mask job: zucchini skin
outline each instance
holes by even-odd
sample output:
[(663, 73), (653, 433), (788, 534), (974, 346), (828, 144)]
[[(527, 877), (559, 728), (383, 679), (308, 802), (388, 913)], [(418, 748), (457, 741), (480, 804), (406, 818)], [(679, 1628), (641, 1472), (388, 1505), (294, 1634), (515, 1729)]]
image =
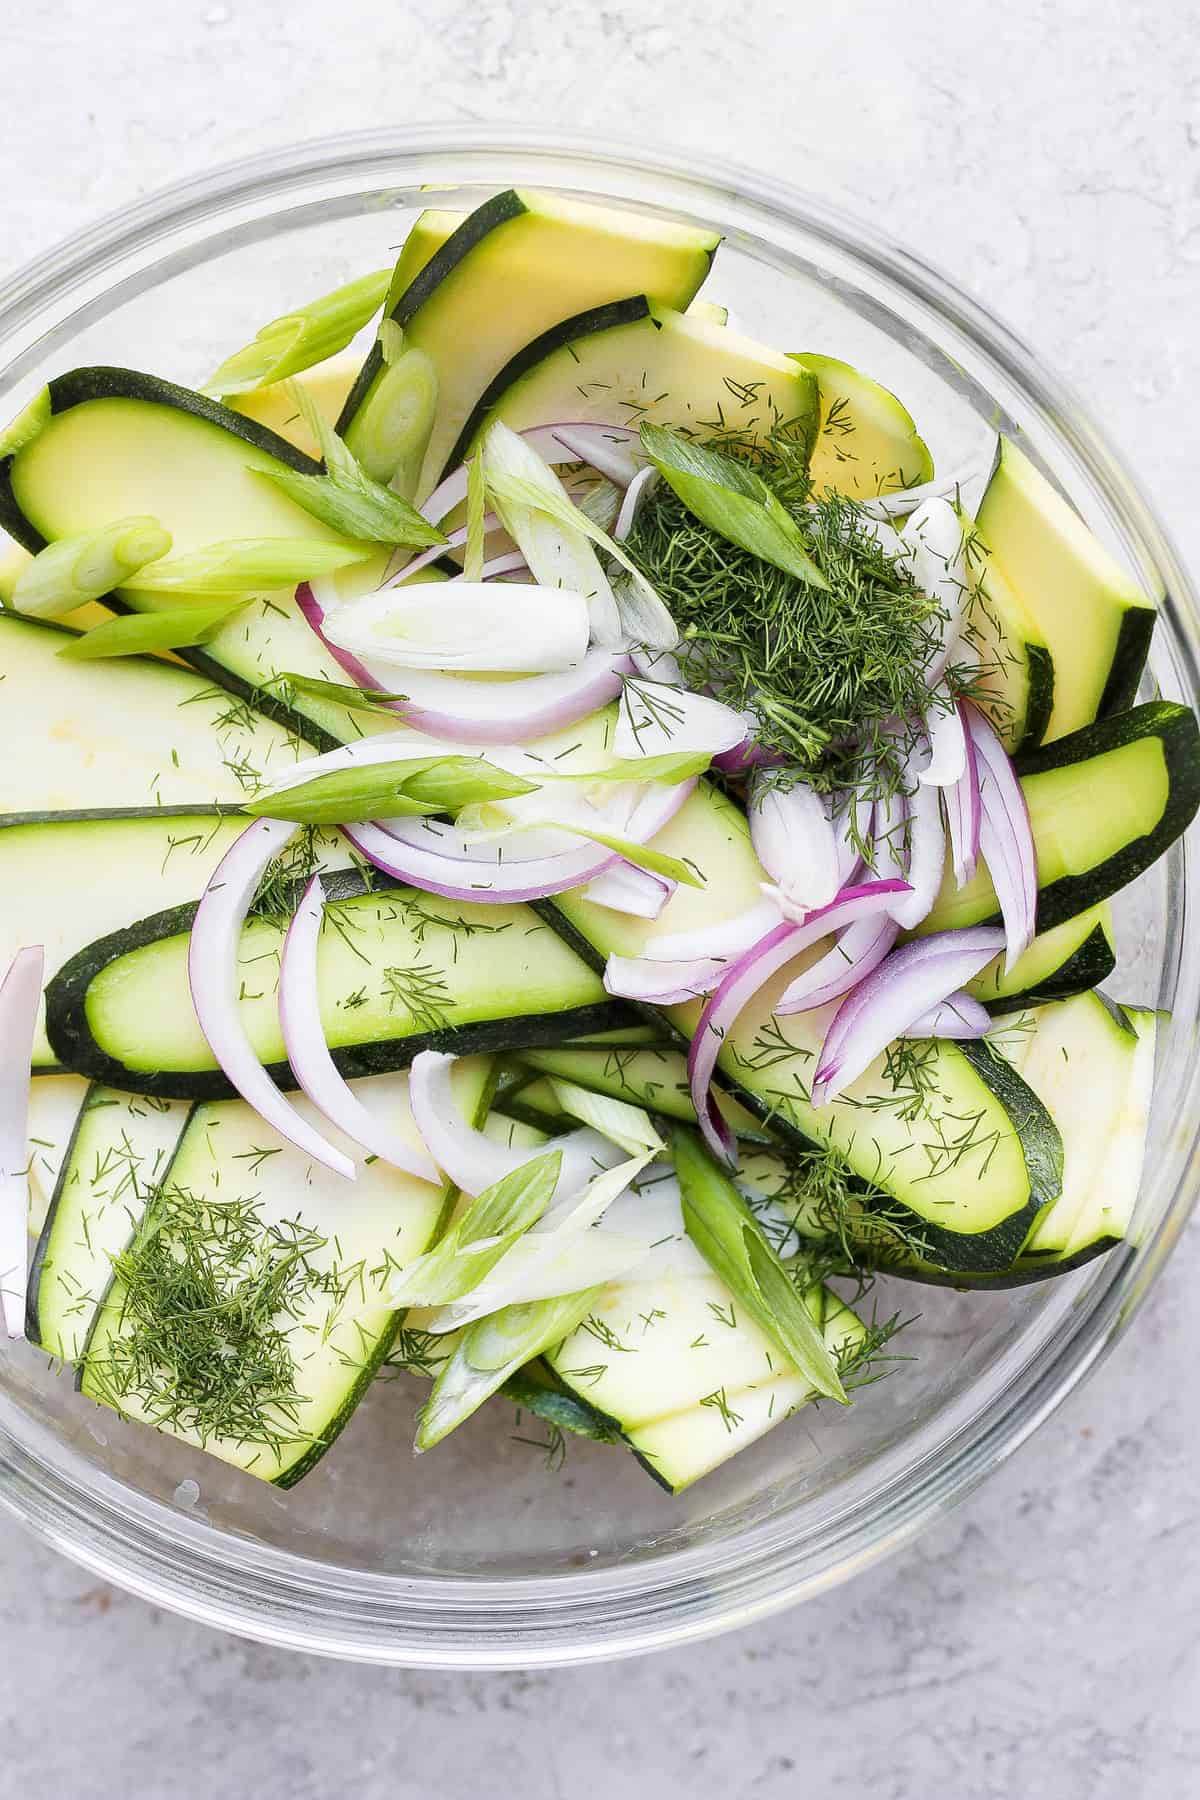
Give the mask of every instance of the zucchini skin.
[(1157, 616), (1151, 607), (1129, 607), (1122, 615), (1112, 661), (1098, 707), (1098, 717), (1102, 719), (1132, 708), (1145, 667)]
[[(199, 902), (191, 902), (149, 916), (91, 943), (65, 964), (46, 989), (47, 1036), (65, 1068), (118, 1089), (164, 1098), (211, 1101), (238, 1097), (222, 1071), (132, 1070), (100, 1048), (91, 1032), (86, 1013), (87, 992), (94, 977), (112, 960), (161, 939), (188, 933)], [(333, 1050), (334, 1062), (347, 1080), (407, 1068), (420, 1050), (433, 1049), (457, 1055), (482, 1054), (554, 1044), (588, 1033), (618, 1029), (629, 1024), (630, 1012), (624, 1001), (609, 1001), (516, 1019), (481, 1021)], [(369, 882), (353, 871), (323, 877), (325, 898), (336, 901), (404, 887), (403, 883), (380, 877)], [(287, 1062), (267, 1064), (271, 1077), (285, 1090), (299, 1086)]]
[(1025, 654), (1030, 677), (1029, 698), (1023, 735), (1019, 749), (1040, 745), (1049, 727), (1054, 702), (1055, 674), (1053, 660), (1045, 645), (1026, 643)]
[(650, 304), (645, 295), (636, 295), (586, 310), (550, 327), (528, 343), (493, 377), (472, 409), (444, 465), (441, 478), (464, 461), (490, 412), (513, 383), (565, 345), (579, 338), (612, 328), (635, 323), (650, 316)]
[[(1153, 829), (1123, 846), (1102, 863), (1080, 875), (1065, 875), (1038, 891), (1037, 930), (1050, 930), (1121, 889), (1157, 861), (1193, 820), (1200, 805), (1200, 726), (1190, 709), (1174, 702), (1156, 701), (1113, 715), (1016, 758), (1014, 765), (1020, 778), (1052, 772), (1155, 735), (1162, 745), (1168, 783), (1168, 802)], [(997, 911), (988, 922), (1000, 920)]]
[[(467, 255), (496, 228), (524, 214), (528, 209), (516, 190), (510, 189), (494, 196), (472, 211), (438, 249), (405, 290), (391, 304), (386, 317), (403, 327)], [(343, 405), (336, 424), (337, 433), (344, 436), (368, 397), (383, 367), (382, 353), (377, 340), (372, 345)]]

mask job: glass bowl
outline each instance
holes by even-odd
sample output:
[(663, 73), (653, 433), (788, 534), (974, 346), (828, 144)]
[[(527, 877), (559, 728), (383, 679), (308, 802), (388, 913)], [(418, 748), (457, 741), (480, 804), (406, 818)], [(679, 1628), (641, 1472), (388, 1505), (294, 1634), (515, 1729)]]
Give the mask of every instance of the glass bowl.
[[(747, 1622), (830, 1586), (901, 1544), (1017, 1447), (1101, 1358), (1148, 1292), (1183, 1224), (1196, 1190), (1200, 949), (1185, 933), (1187, 895), (1197, 882), (1197, 844), (1182, 845), (1118, 907), (1125, 955), (1116, 994), (1174, 1010), (1159, 1073), (1136, 1241), (1069, 1278), (994, 1296), (899, 1288), (883, 1302), (922, 1313), (902, 1347), (918, 1357), (863, 1393), (850, 1411), (808, 1409), (681, 1497), (669, 1498), (622, 1451), (575, 1441), (557, 1471), (497, 1403), (419, 1463), (409, 1449), (419, 1386), (410, 1379), (378, 1383), (334, 1450), (296, 1491), (284, 1494), (88, 1404), (27, 1345), (0, 1356), (0, 1498), (9, 1510), (93, 1571), (155, 1602), (231, 1630), (300, 1649), (395, 1664), (490, 1667), (548, 1664), (644, 1651)], [(470, 206), (492, 188), (525, 183), (719, 227), (726, 238), (710, 286), (745, 330), (787, 348), (823, 350), (861, 365), (906, 400), (943, 471), (981, 462), (994, 429), (1021, 430), (1031, 451), (1164, 606), (1152, 659), (1155, 687), (1195, 704), (1200, 630), (1195, 597), (1150, 509), (1073, 395), (976, 302), (877, 232), (769, 178), (711, 163), (495, 128), (426, 127), (356, 136), (269, 153), (153, 196), (46, 254), (0, 290), (0, 416), (10, 416), (51, 373), (82, 363), (127, 363), (193, 382), (265, 320), (355, 274), (388, 263), (421, 205)]]

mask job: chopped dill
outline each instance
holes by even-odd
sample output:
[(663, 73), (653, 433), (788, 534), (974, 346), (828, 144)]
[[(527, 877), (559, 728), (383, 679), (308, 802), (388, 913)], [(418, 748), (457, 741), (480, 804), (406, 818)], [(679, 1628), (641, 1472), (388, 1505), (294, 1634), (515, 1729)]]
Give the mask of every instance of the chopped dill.
[[(945, 614), (937, 601), (919, 589), (900, 560), (888, 553), (860, 502), (832, 491), (813, 494), (807, 475), (808, 444), (792, 425), (777, 423), (765, 437), (726, 431), (711, 446), (752, 465), (799, 524), (808, 554), (829, 586), (824, 591), (738, 547), (696, 517), (664, 482), (646, 496), (625, 547), (662, 597), (681, 630), (680, 662), (688, 685), (757, 715), (759, 743), (780, 755), (822, 792), (854, 791), (865, 800), (894, 792), (919, 719), (931, 706), (926, 671), (940, 641)], [(966, 670), (955, 677), (965, 688), (976, 675)], [(636, 692), (642, 705), (647, 683)]]
[(414, 1025), (425, 1031), (436, 1031), (448, 1028), (453, 1005), (450, 990), (441, 972), (433, 964), (413, 963), (408, 965), (392, 965), (383, 970), (383, 994), (391, 1011), (401, 1008), (408, 1013)]
[(136, 1404), (155, 1424), (194, 1435), (202, 1445), (217, 1436), (278, 1451), (300, 1439), (298, 1372), (288, 1331), (314, 1296), (337, 1293), (337, 1275), (312, 1263), (327, 1241), (298, 1221), (265, 1222), (254, 1200), (208, 1201), (181, 1189), (164, 1189), (153, 1204), (146, 1227), (128, 1249), (113, 1259), (117, 1321), (86, 1361), (93, 1392), (121, 1412)]
[(454, 1344), (451, 1338), (414, 1327), (402, 1326), (397, 1332), (387, 1356), (380, 1366), (380, 1376), (384, 1379), (394, 1379), (403, 1373), (432, 1379), (451, 1353)]

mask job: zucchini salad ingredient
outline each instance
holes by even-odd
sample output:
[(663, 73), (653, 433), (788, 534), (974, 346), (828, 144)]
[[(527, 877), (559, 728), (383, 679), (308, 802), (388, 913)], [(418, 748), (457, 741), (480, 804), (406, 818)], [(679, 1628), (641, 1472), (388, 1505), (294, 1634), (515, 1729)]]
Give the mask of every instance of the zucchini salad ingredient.
[(120, 367), (65, 371), (32, 397), (0, 440), (4, 695), (0, 858), (7, 896), (0, 961), (0, 1293), (6, 1330), (69, 1365), (91, 1399), (285, 1488), (317, 1465), (376, 1378), (402, 1372), (427, 1384), (415, 1445), (427, 1452), (497, 1396), (543, 1419), (557, 1455), (567, 1434), (626, 1449), (670, 1492), (700, 1479), (807, 1405), (845, 1406), (905, 1359), (876, 1278), (985, 1290), (1056, 1278), (1132, 1238), (1163, 1016), (1123, 996), (1109, 901), (1171, 848), (1200, 805), (1197, 721), (1181, 705), (1136, 701), (1155, 612), (1019, 444), (1001, 438), (969, 511), (965, 470), (942, 475), (900, 400), (838, 357), (759, 344), (699, 292), (719, 248), (709, 231), (514, 189), (465, 214), (422, 213), (392, 269), (362, 275), (256, 329), (199, 386)]

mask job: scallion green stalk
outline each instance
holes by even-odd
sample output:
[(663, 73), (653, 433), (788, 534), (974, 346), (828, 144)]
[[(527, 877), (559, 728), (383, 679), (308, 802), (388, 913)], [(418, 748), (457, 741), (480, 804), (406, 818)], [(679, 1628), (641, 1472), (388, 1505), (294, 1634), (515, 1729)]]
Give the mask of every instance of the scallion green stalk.
[(69, 660), (88, 660), (177, 649), (202, 644), (212, 637), (247, 604), (246, 600), (226, 600), (218, 604), (200, 605), (131, 614), (110, 620), (66, 642), (57, 654)]
[(389, 1296), (397, 1306), (442, 1306), (468, 1295), (486, 1276), (510, 1247), (540, 1219), (550, 1202), (561, 1172), (562, 1152), (555, 1150), (534, 1156), (475, 1197), (434, 1248), (401, 1269), (389, 1287)]
[(345, 536), (392, 545), (422, 548), (445, 542), (443, 533), (425, 519), (408, 501), (374, 479), (326, 419), (302, 387), (292, 383), (289, 393), (320, 447), (328, 473), (311, 476), (281, 467), (260, 471), (306, 511)]
[(438, 399), (438, 381), (435, 366), (426, 352), (415, 347), (404, 349), (386, 364), (366, 401), (348, 428), (345, 439), (368, 475), (406, 498), (413, 498), (433, 427)]
[(62, 538), (48, 545), (23, 567), (14, 584), (11, 603), (13, 609), (36, 617), (60, 617), (89, 602), (102, 598), (169, 553), (173, 539), (152, 516), (128, 517), (108, 526)]
[(211, 596), (242, 594), (294, 587), (299, 583), (362, 561), (374, 553), (368, 545), (336, 544), (315, 539), (277, 539), (228, 540), (160, 563), (157, 567), (139, 570), (135, 579), (126, 578), (122, 584), (143, 593), (182, 593)]
[(289, 820), (304, 824), (346, 824), (393, 816), (456, 815), (463, 807), (516, 797), (534, 790), (534, 784), (498, 768), (481, 757), (450, 755), (435, 757), (421, 757), (335, 770), (260, 796), (247, 803), (246, 810), (259, 816)]
[(484, 522), (486, 510), (486, 487), (482, 454), (477, 451), (468, 464), (466, 536), (463, 561), (463, 576), (465, 581), (476, 583), (483, 581), (484, 551)]
[(846, 1403), (847, 1395), (822, 1332), (809, 1310), (804, 1292), (792, 1278), (733, 1182), (719, 1169), (694, 1131), (677, 1126), (672, 1135), (672, 1152), (682, 1194), (683, 1214), (688, 1235), (715, 1273), (818, 1393)]
[(216, 398), (247, 392), (301, 373), (342, 350), (380, 309), (391, 278), (390, 269), (369, 274), (308, 303), (296, 312), (279, 317), (262, 328), (253, 341), (225, 360), (206, 383), (203, 391)]
[(647, 423), (641, 427), (642, 448), (677, 496), (700, 521), (732, 543), (816, 588), (827, 589), (829, 584), (809, 555), (801, 529), (760, 475), (746, 464), (667, 429)]
[(431, 1395), (421, 1413), (415, 1443), (419, 1451), (430, 1449), (468, 1418), (520, 1368), (567, 1337), (594, 1310), (603, 1291), (599, 1286), (560, 1297), (511, 1306), (467, 1326), (448, 1360), (441, 1365)]

